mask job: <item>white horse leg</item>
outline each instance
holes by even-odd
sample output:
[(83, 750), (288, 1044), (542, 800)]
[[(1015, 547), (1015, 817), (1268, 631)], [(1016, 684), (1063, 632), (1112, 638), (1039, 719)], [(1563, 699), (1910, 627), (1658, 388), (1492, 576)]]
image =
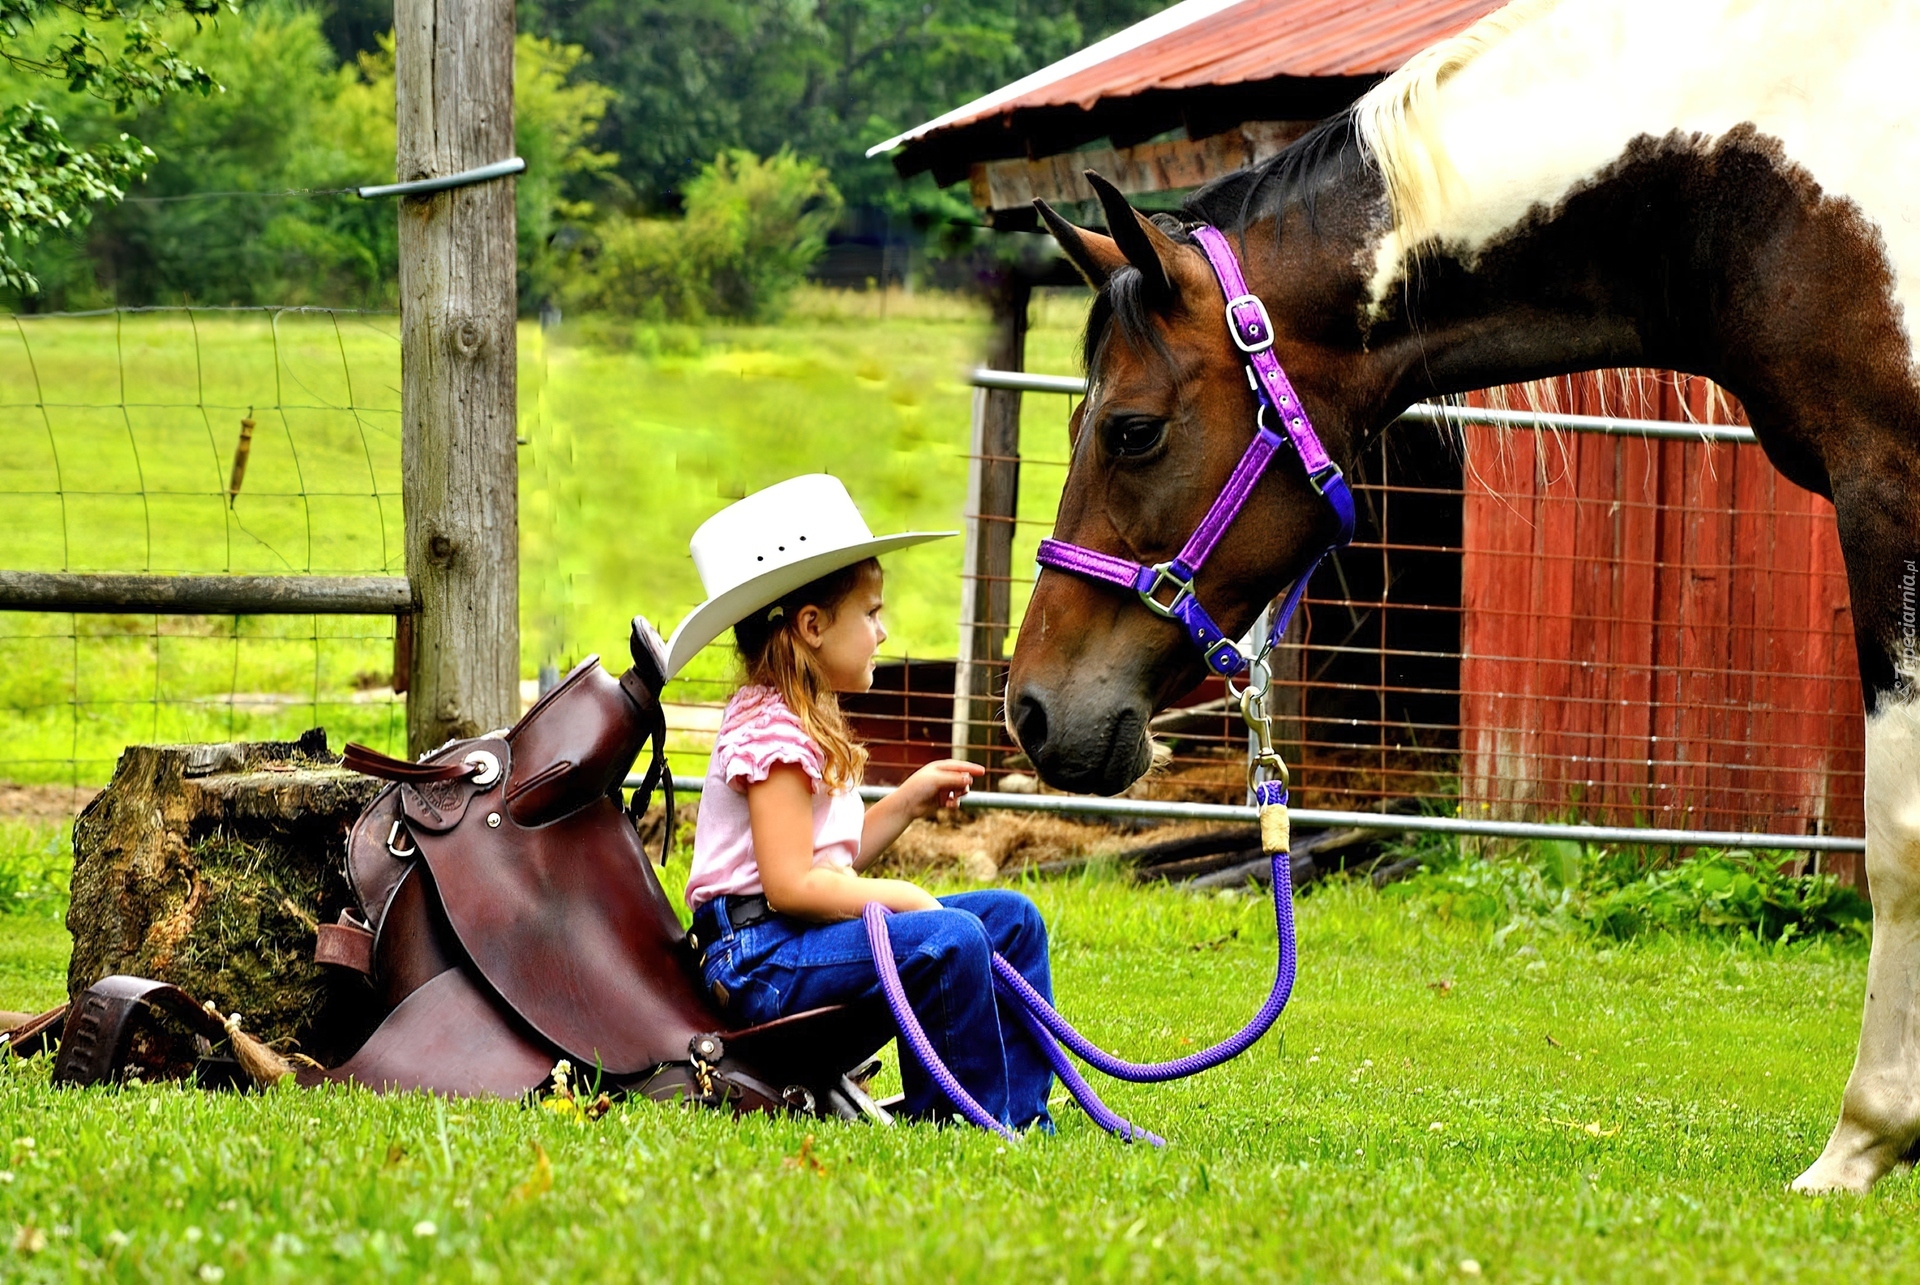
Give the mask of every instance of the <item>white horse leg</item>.
[(1795, 1191), (1865, 1191), (1902, 1159), (1920, 1136), (1920, 695), (1882, 693), (1866, 725), (1866, 786), (1867, 868), (1875, 914), (1864, 1015), (1856, 1062), (1845, 1089), (1840, 1118), (1820, 1158), (1793, 1182)]

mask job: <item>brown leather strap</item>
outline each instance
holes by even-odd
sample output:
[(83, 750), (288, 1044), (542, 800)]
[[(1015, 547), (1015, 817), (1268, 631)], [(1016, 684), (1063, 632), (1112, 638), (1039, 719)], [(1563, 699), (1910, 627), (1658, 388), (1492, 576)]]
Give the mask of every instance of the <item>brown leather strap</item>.
[(84, 1086), (110, 1082), (124, 1069), (132, 1018), (143, 1004), (163, 1010), (209, 1040), (225, 1039), (225, 1024), (176, 987), (163, 982), (125, 975), (113, 975), (101, 980), (85, 991), (68, 1017), (51, 1078), (53, 1083)]
[(371, 975), (375, 935), (368, 927), (355, 921), (351, 910), (342, 910), (338, 923), (319, 925), (314, 953), (315, 962), (347, 968), (365, 975)]
[(626, 809), (630, 822), (637, 828), (649, 807), (656, 787), (663, 787), (664, 823), (658, 865), (664, 869), (672, 852), (676, 826), (676, 797), (665, 754), (665, 737), (663, 731), (654, 741), (653, 755), (647, 772), (640, 785), (633, 790)]
[(4, 1044), (17, 1056), (32, 1056), (45, 1051), (57, 1042), (70, 1006), (64, 1003), (14, 1026), (4, 1034)]
[(386, 780), (416, 784), (458, 780), (475, 774), (480, 769), (460, 759), (431, 763), (416, 763), (391, 757), (360, 744), (350, 742), (345, 747), (342, 758), (342, 766), (352, 771)]
[(626, 809), (628, 817), (636, 826), (649, 807), (655, 790), (663, 787), (664, 820), (659, 865), (664, 868), (670, 856), (675, 837), (676, 798), (666, 753), (666, 733), (664, 709), (650, 680), (641, 670), (637, 659), (636, 666), (623, 673), (619, 681), (621, 687), (638, 709), (647, 739), (652, 745), (651, 761), (640, 785), (632, 791)]

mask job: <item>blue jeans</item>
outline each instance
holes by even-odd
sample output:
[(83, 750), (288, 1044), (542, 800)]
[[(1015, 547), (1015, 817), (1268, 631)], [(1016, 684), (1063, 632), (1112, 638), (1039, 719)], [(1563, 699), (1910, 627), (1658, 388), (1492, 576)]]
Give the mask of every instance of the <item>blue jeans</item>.
[[(1009, 1002), (995, 993), (990, 952), (1000, 952), (1043, 996), (1052, 997), (1045, 923), (1025, 895), (1005, 890), (982, 890), (940, 897), (942, 909), (892, 914), (887, 921), (903, 987), (937, 1054), (982, 1107), (1011, 1128), (1052, 1127), (1046, 1104), (1053, 1078), (1051, 1068)], [(703, 905), (696, 925), (704, 945), (703, 978), (711, 992), (725, 995), (728, 1012), (746, 1024), (757, 1024), (826, 1005), (858, 1002), (881, 994), (863, 923), (857, 920), (819, 925), (778, 915), (735, 931), (720, 900)], [(906, 1115), (943, 1118), (954, 1113), (951, 1104), (903, 1044), (901, 1056)]]

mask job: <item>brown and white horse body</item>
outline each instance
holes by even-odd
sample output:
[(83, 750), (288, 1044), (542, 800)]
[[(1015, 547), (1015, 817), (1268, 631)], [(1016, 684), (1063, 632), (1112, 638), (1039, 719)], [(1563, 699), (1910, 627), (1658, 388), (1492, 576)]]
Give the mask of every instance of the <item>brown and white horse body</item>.
[[(1876, 919), (1861, 1047), (1833, 1139), (1797, 1187), (1863, 1190), (1913, 1151), (1920, 1136), (1920, 655), (1913, 614), (1920, 545), (1920, 113), (1909, 104), (1920, 59), (1920, 4), (1776, 0), (1523, 0), (1413, 60), (1338, 120), (1273, 162), (1196, 194), (1187, 213), (1229, 231), (1278, 331), (1276, 349), (1335, 458), (1348, 460), (1405, 406), (1424, 397), (1586, 369), (1659, 365), (1710, 377), (1739, 396), (1767, 454), (1790, 479), (1834, 500), (1848, 572), (1866, 702), (1868, 858)], [(1102, 290), (1088, 335), (1090, 392), (1076, 419), (1073, 456), (1056, 536), (1150, 564), (1177, 551), (1247, 443), (1253, 409), (1210, 271), (1177, 225), (1136, 220), (1115, 195), (1108, 203), (1113, 240), (1048, 219), (1067, 252)], [(1050, 570), (1038, 582), (1009, 675), (1008, 721), (1045, 777), (1069, 788), (1116, 791), (1147, 767), (1146, 718), (1200, 678), (1198, 659), (1177, 630), (1114, 590)], [(1241, 629), (1315, 551), (1326, 521), (1298, 470), (1266, 479), (1195, 588), (1222, 626)]]

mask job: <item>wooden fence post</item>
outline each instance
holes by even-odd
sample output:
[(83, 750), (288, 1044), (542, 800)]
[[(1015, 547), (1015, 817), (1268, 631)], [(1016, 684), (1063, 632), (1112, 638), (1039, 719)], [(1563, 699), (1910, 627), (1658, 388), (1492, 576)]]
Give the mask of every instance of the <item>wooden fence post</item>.
[[(502, 179), (399, 201), (399, 246), (402, 338), (402, 453), (407, 572), (419, 606), (412, 641), (407, 699), (408, 746), (413, 754), (514, 722), (519, 712), (516, 408), (516, 232), (513, 179)], [(401, 182), (440, 176), (507, 159), (515, 154), (513, 103), (514, 10), (512, 0), (396, 0), (397, 172)]]
[[(1012, 555), (1018, 492), (1021, 392), (975, 388), (964, 534), (965, 542), (958, 659), (956, 664), (952, 756), (992, 765), (991, 749), (1003, 740), (997, 730), (1005, 641), (1009, 626)], [(1032, 282), (1016, 269), (1009, 269), (991, 291), (992, 335), (985, 365), (993, 369), (1023, 371)]]

